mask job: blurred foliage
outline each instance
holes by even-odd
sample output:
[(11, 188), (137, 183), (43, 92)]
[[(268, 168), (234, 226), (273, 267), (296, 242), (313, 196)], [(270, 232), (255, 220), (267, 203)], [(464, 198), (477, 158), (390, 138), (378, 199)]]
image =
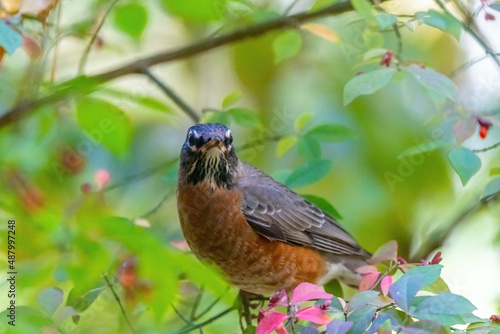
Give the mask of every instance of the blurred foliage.
[[(301, 12), (321, 11), (340, 1), (156, 0), (81, 1), (61, 0), (0, 0), (0, 221), (0, 231), (6, 237), (10, 218), (16, 220), (17, 319), (15, 328), (6, 324), (6, 310), (1, 314), (0, 333), (126, 333), (174, 333), (209, 320), (204, 333), (234, 332), (239, 327), (236, 312), (212, 322), (210, 318), (224, 311), (232, 312), (237, 290), (228, 286), (216, 269), (203, 266), (185, 249), (176, 211), (175, 197), (178, 156), (187, 128), (194, 123), (176, 101), (136, 69), (132, 76), (92, 76), (145, 56), (182, 47)], [(487, 70), (474, 71), (485, 58), (476, 58), (463, 45), (477, 44), (481, 55), (485, 53), (474, 19), (487, 31), (500, 6), (498, 2), (475, 4), (450, 0), (446, 11), (441, 2), (384, 1), (375, 7), (366, 0), (352, 0), (355, 11), (314, 19), (314, 23), (289, 20), (292, 29), (272, 29), (259, 37), (237, 40), (204, 54), (154, 66), (148, 70), (197, 112), (202, 122), (222, 122), (232, 127), (238, 156), (283, 182), (335, 217), (366, 249), (373, 251), (389, 240), (398, 240), (400, 256), (420, 259), (443, 245), (458, 224), (473, 224), (478, 211), (498, 221), (499, 167), (498, 62), (491, 61)], [(0, 305), (7, 305), (7, 239), (2, 236), (0, 256)], [(497, 225), (495, 246), (497, 252), (500, 235)]]

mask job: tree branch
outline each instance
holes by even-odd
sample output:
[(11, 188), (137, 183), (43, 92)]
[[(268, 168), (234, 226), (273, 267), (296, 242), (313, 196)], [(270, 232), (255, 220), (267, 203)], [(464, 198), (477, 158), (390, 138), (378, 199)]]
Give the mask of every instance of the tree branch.
[(153, 82), (182, 110), (196, 123), (199, 123), (199, 117), (196, 112), (169, 87), (162, 82), (154, 75), (151, 72), (147, 67), (142, 68), (142, 73), (145, 75)]
[[(73, 81), (80, 81), (84, 87), (86, 83), (91, 84), (101, 84), (120, 77), (131, 74), (140, 74), (144, 68), (150, 67), (158, 64), (191, 57), (216, 48), (221, 46), (251, 38), (257, 37), (274, 30), (295, 28), (299, 23), (331, 15), (337, 15), (352, 10), (352, 6), (349, 0), (344, 2), (337, 3), (312, 12), (303, 12), (288, 16), (282, 17), (243, 28), (227, 34), (208, 38), (179, 49), (171, 51), (166, 51), (128, 63), (114, 69), (92, 76), (81, 76), (61, 84), (66, 86)], [(72, 89), (70, 87), (64, 92), (56, 91), (38, 99), (23, 102), (9, 110), (0, 117), (0, 129), (25, 117), (41, 106), (53, 103), (72, 96), (78, 93), (80, 86)]]

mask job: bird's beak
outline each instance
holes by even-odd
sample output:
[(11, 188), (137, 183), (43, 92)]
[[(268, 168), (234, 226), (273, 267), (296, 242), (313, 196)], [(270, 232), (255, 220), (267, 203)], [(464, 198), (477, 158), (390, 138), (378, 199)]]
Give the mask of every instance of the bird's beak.
[(223, 154), (226, 150), (226, 148), (222, 141), (218, 138), (214, 138), (207, 143), (205, 145), (206, 151), (207, 151), (215, 147), (219, 148), (219, 149)]

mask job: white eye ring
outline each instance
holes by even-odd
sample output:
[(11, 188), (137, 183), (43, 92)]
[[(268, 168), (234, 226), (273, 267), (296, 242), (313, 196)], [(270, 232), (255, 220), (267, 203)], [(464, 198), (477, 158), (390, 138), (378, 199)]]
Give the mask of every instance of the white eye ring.
[(226, 132), (225, 137), (228, 138), (231, 136), (231, 131), (228, 129)]

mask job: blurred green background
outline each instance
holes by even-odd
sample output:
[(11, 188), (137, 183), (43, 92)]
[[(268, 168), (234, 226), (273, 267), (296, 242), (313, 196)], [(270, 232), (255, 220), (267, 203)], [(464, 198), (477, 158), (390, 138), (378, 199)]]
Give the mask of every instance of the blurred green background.
[[(0, 282), (0, 305), (7, 305), (7, 220), (16, 219), (16, 251), (18, 323), (15, 330), (20, 333), (126, 333), (128, 326), (105, 278), (112, 284), (136, 333), (174, 333), (186, 325), (171, 307), (188, 316), (202, 287), (201, 311), (221, 295), (222, 299), (201, 321), (231, 306), (237, 291), (184, 250), (176, 208), (176, 177), (179, 151), (193, 120), (143, 74), (125, 75), (97, 86), (70, 80), (81, 74), (97, 74), (145, 56), (180, 47), (289, 14), (317, 10), (335, 1), (147, 0), (41, 1), (41, 8), (18, 1), (1, 0), (0, 21), (22, 35), (22, 47), (3, 57), (0, 64), (0, 117), (25, 100), (37, 99), (62, 91), (55, 102), (29, 108), (31, 114), (0, 128)], [(448, 150), (460, 147), (482, 149), (498, 142), (499, 67), (488, 58), (473, 64), (485, 51), (464, 31), (459, 41), (450, 33), (419, 23), (414, 14), (437, 7), (433, 1), (395, 1), (382, 4), (387, 12), (398, 15), (400, 40), (391, 25), (383, 30), (353, 12), (316, 19), (315, 24), (290, 30), (273, 30), (258, 37), (235, 42), (195, 56), (151, 67), (150, 72), (181, 97), (201, 118), (201, 122), (220, 121), (231, 127), (239, 159), (258, 167), (301, 194), (313, 195), (331, 203), (342, 217), (341, 223), (370, 252), (390, 240), (398, 240), (400, 256), (418, 261), (442, 250), (445, 279), (453, 292), (463, 294), (478, 307), (483, 316), (500, 312), (499, 201), (479, 202), (488, 183), (499, 173), (500, 159), (497, 148), (478, 154), (483, 166), (465, 187), (448, 161)], [(344, 85), (356, 75), (379, 69), (382, 56), (388, 51), (393, 55), (391, 67), (426, 66), (452, 78), (458, 89), (457, 103), (421, 86), (408, 72), (399, 71), (386, 86), (373, 94), (361, 96), (345, 107), (343, 97)], [(205, 333), (237, 332), (239, 328), (236, 312), (204, 328)], [(476, 28), (495, 47), (499, 22), (485, 22), (481, 13)], [(477, 116), (493, 123), (485, 140), (478, 136)], [(0, 332), (13, 331), (1, 313)], [(478, 8), (476, 3), (461, 3), (473, 12)]]

